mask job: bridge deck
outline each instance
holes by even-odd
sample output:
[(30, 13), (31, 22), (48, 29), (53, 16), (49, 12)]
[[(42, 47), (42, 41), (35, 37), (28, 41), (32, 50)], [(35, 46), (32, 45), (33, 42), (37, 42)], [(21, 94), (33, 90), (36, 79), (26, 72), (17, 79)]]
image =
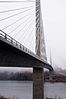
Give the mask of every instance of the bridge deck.
[(25, 47), (21, 44), (12, 38), (8, 35), (2, 31), (0, 29), (0, 66), (8, 66), (13, 67), (11, 66), (16, 67), (36, 67), (36, 66), (49, 69), (51, 71), (53, 71), (53, 69), (47, 62), (43, 60), (38, 56)]

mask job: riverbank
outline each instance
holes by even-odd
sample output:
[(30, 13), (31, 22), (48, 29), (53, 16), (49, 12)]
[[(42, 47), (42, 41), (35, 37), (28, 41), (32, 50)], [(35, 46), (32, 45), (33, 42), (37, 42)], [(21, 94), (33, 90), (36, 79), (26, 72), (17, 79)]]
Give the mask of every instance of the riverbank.
[(0, 99), (9, 99), (11, 98), (7, 98), (3, 96), (0, 96)]
[(52, 98), (46, 97), (46, 99), (63, 99), (59, 97), (57, 98), (58, 97)]
[(9, 99), (3, 96), (0, 96), (0, 99)]
[(0, 96), (0, 99), (16, 99), (20, 99), (18, 97), (14, 97), (14, 95), (12, 98), (10, 97)]
[[(14, 98), (16, 97), (11, 98), (9, 96), (8, 98), (3, 96), (0, 96), (0, 99), (19, 99), (18, 97)], [(54, 98), (46, 97), (46, 99), (63, 99), (59, 97), (58, 98), (56, 97)]]
[[(8, 73), (10, 72), (0, 72), (0, 80), (3, 81), (1, 80), (6, 81), (6, 80), (17, 81), (33, 81), (33, 73), (31, 72), (21, 72), (23, 73), (19, 72), (15, 72), (17, 73), (12, 72)], [(50, 73), (46, 71), (45, 73), (44, 71), (44, 82), (49, 82), (53, 83), (58, 82), (62, 82), (66, 83), (66, 75), (64, 75), (57, 73), (54, 72), (51, 76)], [(52, 76), (52, 78), (49, 77)]]
[[(8, 98), (3, 96), (0, 96), (0, 99), (19, 99), (18, 97), (14, 98), (16, 97), (11, 98), (9, 96)], [(58, 98), (56, 97), (54, 98), (46, 97), (46, 99), (63, 99), (59, 97)]]

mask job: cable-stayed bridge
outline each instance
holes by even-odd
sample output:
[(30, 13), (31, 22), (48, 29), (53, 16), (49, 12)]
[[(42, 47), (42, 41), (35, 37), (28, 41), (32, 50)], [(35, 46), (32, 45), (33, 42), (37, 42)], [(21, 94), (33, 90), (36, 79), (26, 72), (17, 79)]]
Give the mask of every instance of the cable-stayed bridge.
[(0, 8), (1, 6), (0, 15), (0, 66), (5, 67), (33, 67), (33, 99), (44, 99), (44, 92), (43, 85), (44, 87), (43, 80), (43, 68), (46, 68), (49, 69), (52, 73), (53, 69), (52, 67), (49, 63), (48, 65), (46, 54), (45, 42), (44, 38), (43, 25), (41, 11), (41, 7), (40, 0), (32, 1), (34, 0), (24, 0), (22, 1), (0, 1)]

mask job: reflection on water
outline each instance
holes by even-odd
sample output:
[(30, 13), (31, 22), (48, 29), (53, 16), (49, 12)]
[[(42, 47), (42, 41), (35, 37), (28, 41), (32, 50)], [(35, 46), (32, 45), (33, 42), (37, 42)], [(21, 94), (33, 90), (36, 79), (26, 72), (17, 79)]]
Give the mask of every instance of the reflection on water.
[[(16, 99), (17, 96), (19, 99), (33, 99), (33, 83), (28, 81), (0, 81), (0, 95), (2, 95), (7, 97), (11, 97), (11, 99), (13, 99), (14, 96), (14, 99)], [(66, 99), (66, 83), (45, 83), (44, 86), (44, 96), (47, 97), (45, 96), (49, 97), (53, 97), (52, 98), (56, 97), (58, 99), (58, 97), (61, 97), (61, 99)]]

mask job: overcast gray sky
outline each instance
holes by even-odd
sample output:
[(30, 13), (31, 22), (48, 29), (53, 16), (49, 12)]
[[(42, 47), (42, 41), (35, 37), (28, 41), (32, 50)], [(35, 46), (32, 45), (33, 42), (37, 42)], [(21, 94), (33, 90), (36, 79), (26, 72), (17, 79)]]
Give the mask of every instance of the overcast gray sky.
[(42, 0), (42, 8), (43, 18), (44, 28), (45, 36), (47, 51), (47, 55), (49, 59), (50, 53), (50, 48), (51, 50), (51, 54), (53, 63), (57, 65), (62, 68), (66, 68), (66, 43), (65, 45), (66, 41), (66, 0)]

